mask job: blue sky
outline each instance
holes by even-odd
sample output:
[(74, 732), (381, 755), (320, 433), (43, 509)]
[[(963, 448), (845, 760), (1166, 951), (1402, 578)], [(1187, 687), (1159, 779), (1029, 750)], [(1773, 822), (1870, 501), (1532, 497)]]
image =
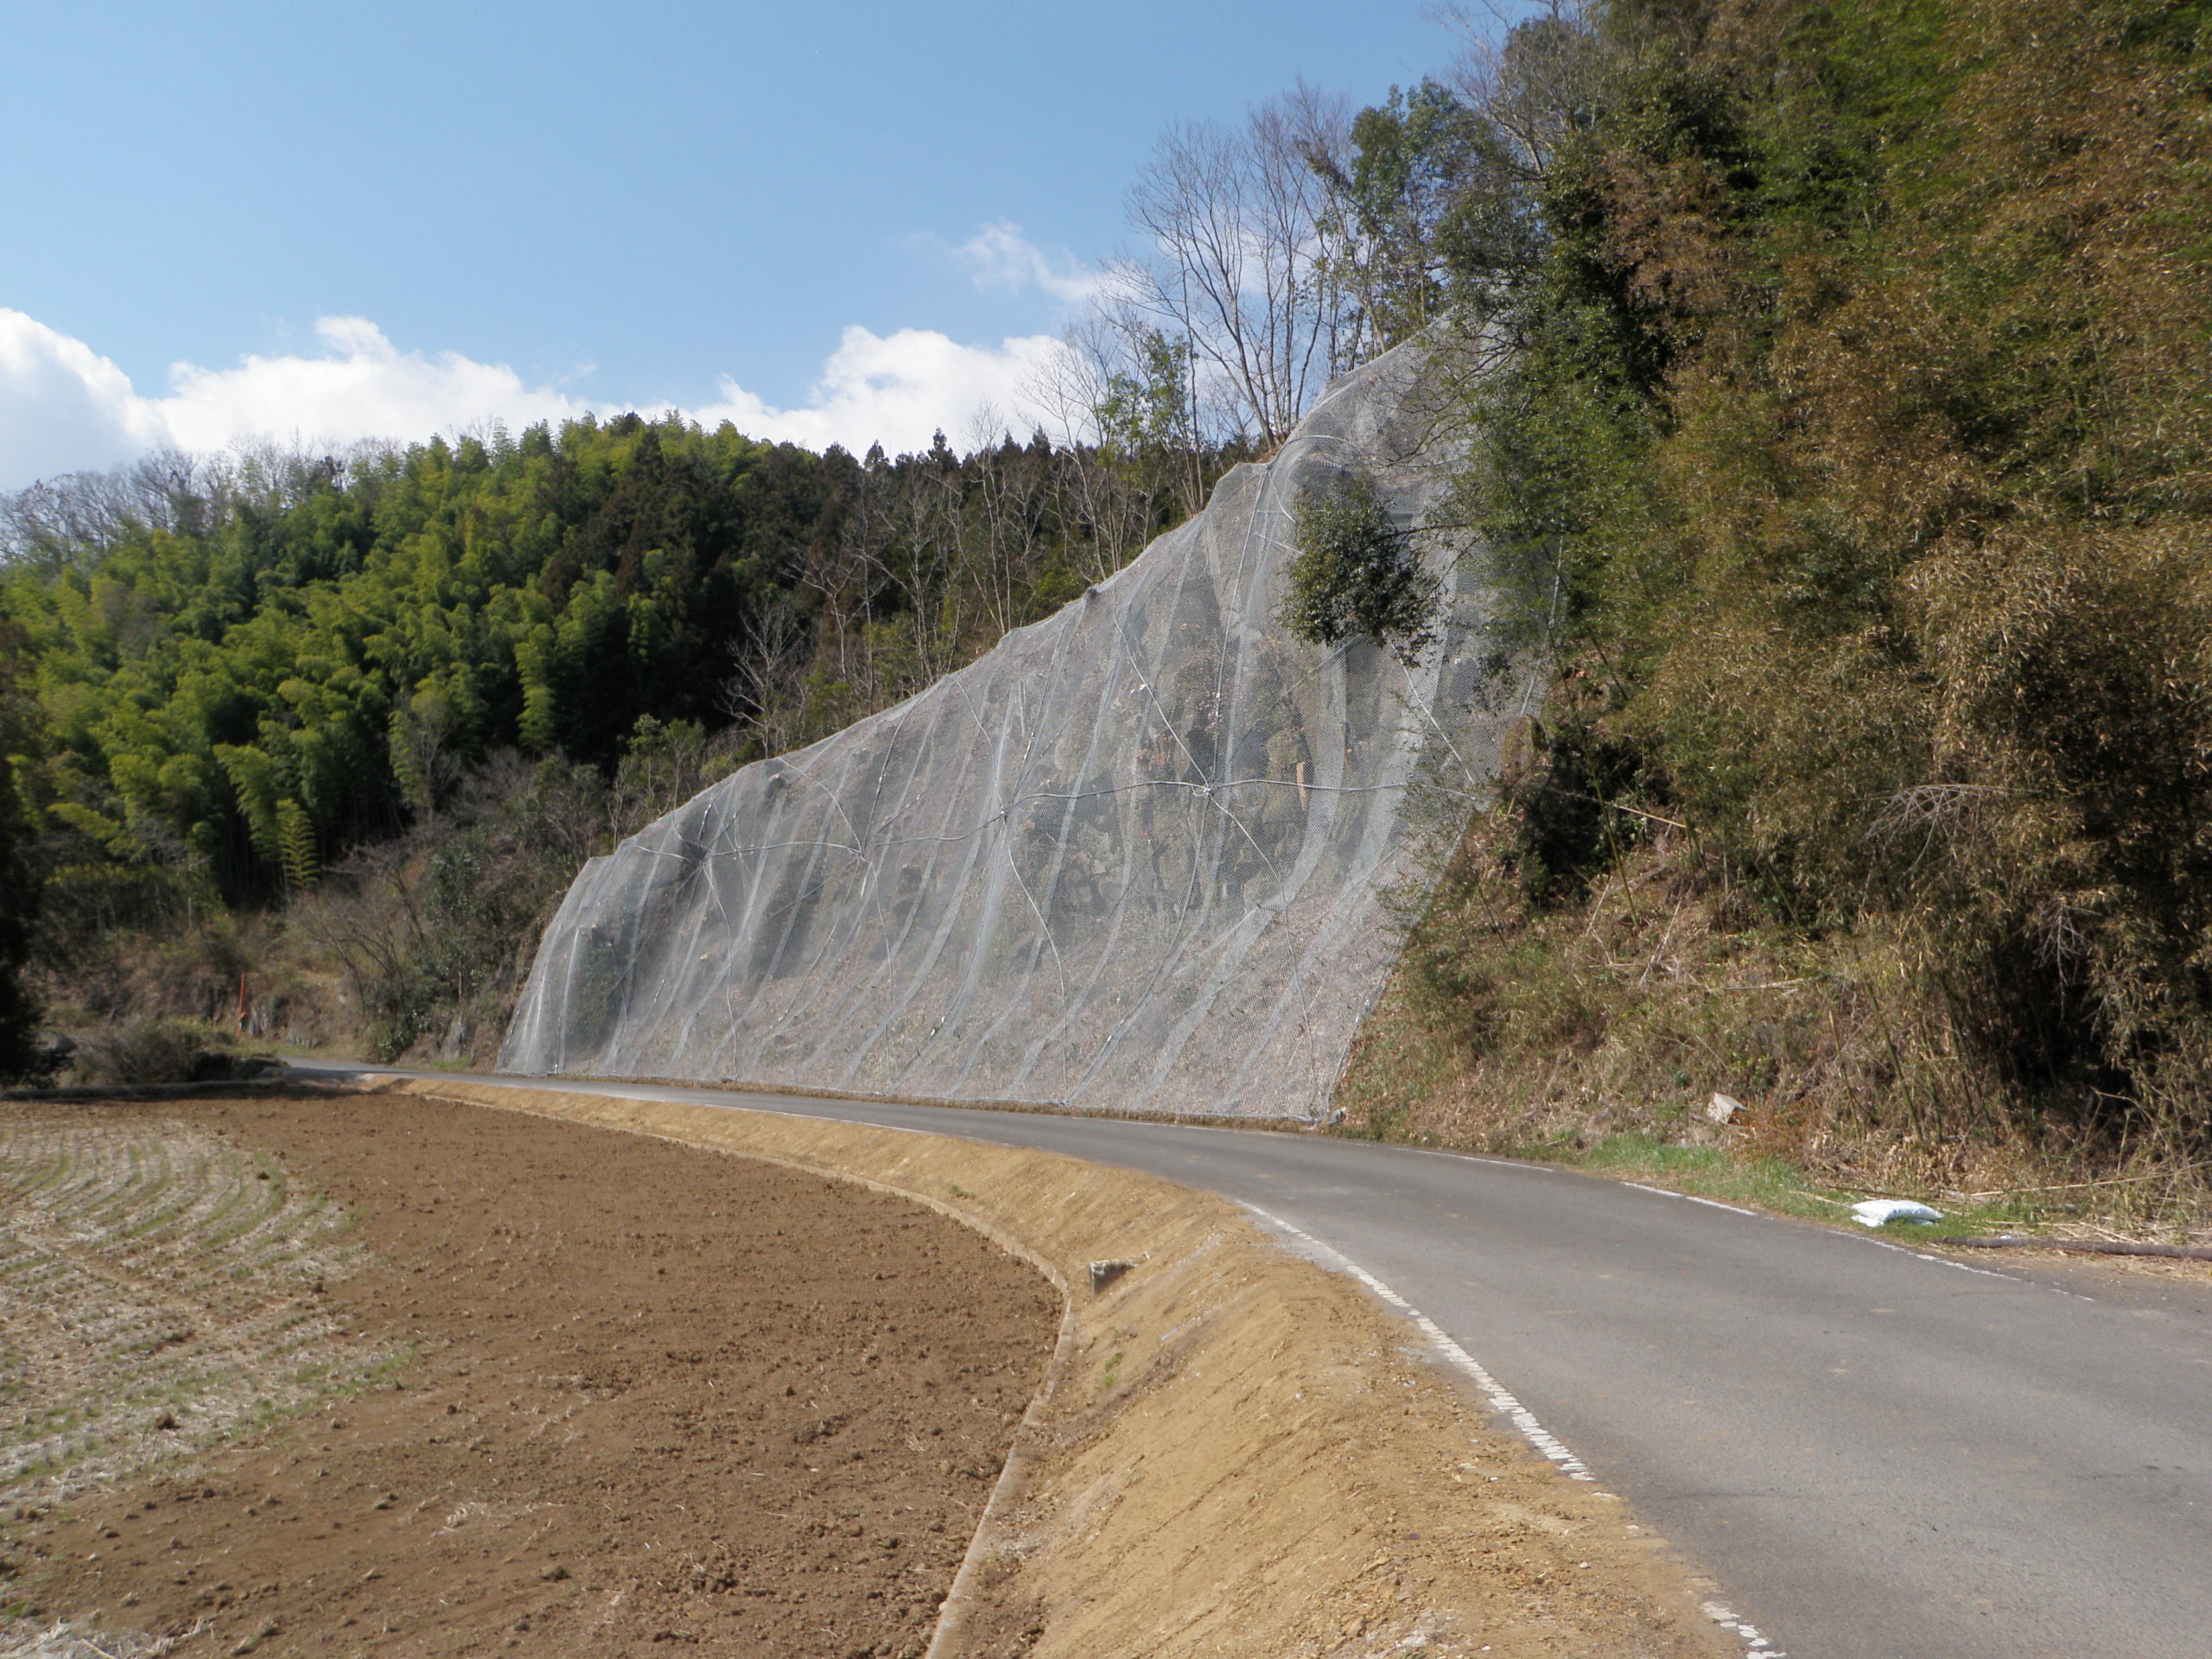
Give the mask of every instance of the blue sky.
[[(1122, 198), (1163, 124), (1180, 118), (1230, 121), (1300, 76), (1368, 102), (1447, 60), (1455, 38), (1415, 0), (1373, 4), (99, 4), (8, 7), (0, 18), (0, 57), (13, 67), (0, 124), (0, 489), (70, 465), (101, 466), (159, 438), (210, 444), (229, 426), (299, 423), (289, 436), (350, 437), (375, 424), (461, 424), (473, 400), (511, 418), (632, 404), (714, 413), (804, 410), (842, 340), (849, 391), (884, 373), (945, 381), (948, 408), (1012, 360), (1004, 342), (1056, 333), (1068, 314), (1067, 284), (1017, 280), (1024, 270), (1069, 276), (1122, 244)], [(863, 394), (838, 419), (875, 419)]]

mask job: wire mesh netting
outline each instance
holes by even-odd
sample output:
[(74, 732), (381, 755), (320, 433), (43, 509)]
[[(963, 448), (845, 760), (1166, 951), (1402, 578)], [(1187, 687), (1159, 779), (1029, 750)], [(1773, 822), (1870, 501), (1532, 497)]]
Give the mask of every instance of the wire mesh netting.
[[(858, 1092), (1268, 1117), (1321, 1117), (1359, 1023), (1380, 991), (1396, 951), (1382, 891), (1409, 878), (1410, 794), (1471, 802), (1495, 764), (1495, 721), (1476, 709), (1484, 606), (1452, 537), (1432, 525), (1448, 460), (1423, 445), (1417, 357), (1403, 347), (1334, 384), (1272, 461), (1231, 471), (1205, 508), (1111, 579), (918, 696), (803, 750), (747, 766), (583, 868), (547, 931), (500, 1058), (506, 1071), (730, 1081)], [(1368, 639), (1325, 650), (1294, 640), (1279, 622), (1300, 491), (1363, 477), (1445, 587), (1438, 643), (1412, 668)]]

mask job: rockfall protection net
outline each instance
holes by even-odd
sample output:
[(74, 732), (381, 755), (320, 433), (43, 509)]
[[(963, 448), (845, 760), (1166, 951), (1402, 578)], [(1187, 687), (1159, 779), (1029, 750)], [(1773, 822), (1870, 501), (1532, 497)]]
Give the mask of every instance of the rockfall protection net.
[[(1471, 804), (1494, 767), (1496, 721), (1476, 709), (1484, 606), (1454, 538), (1427, 525), (1443, 491), (1441, 456), (1424, 451), (1413, 397), (1420, 361), (1403, 347), (1335, 384), (1272, 461), (1228, 474), (1205, 510), (1084, 597), (919, 695), (803, 750), (747, 766), (582, 869), (545, 935), (500, 1058), (506, 1071), (735, 1081), (858, 1092), (1268, 1117), (1322, 1117), (1357, 1028), (1382, 986), (1397, 945), (1379, 890), (1408, 878), (1408, 797), (1419, 779)], [(1443, 582), (1447, 608), (1437, 645), (1411, 671), (1370, 640), (1325, 650), (1297, 642), (1279, 622), (1300, 490), (1363, 475)]]

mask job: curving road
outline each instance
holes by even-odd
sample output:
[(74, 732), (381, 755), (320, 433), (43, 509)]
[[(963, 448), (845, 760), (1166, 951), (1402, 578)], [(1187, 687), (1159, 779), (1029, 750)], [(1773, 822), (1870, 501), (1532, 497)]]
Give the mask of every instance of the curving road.
[(1436, 1321), (1597, 1474), (1719, 1581), (1720, 1599), (1760, 1633), (1754, 1652), (1805, 1659), (2212, 1659), (2212, 1281), (2063, 1269), (1999, 1270), (1938, 1260), (1885, 1243), (1542, 1166), (1287, 1134), (652, 1086), (527, 1080), (530, 1086), (794, 1113), (1044, 1148), (1165, 1175), (1262, 1208), (1342, 1253)]

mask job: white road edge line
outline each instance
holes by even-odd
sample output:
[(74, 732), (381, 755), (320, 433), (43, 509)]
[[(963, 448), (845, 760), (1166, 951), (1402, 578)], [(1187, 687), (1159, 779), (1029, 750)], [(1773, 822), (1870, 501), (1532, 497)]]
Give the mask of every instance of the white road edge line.
[(1624, 1181), (1623, 1185), (1642, 1191), (1728, 1211), (1732, 1213), (1757, 1217), (1761, 1215), (1758, 1211), (1694, 1195), (1673, 1191), (1632, 1181)]
[(1710, 1619), (1737, 1634), (1745, 1643), (1745, 1654), (1759, 1659), (1788, 1659), (1787, 1654), (1773, 1647), (1770, 1641), (1750, 1623), (1742, 1619), (1724, 1604), (1709, 1600), (1701, 1604), (1701, 1610)]
[(1547, 1175), (1560, 1173), (1553, 1166), (1529, 1161), (1503, 1159), (1429, 1147), (1407, 1147), (1416, 1154)]
[[(1407, 1317), (1447, 1362), (1470, 1377), (1495, 1408), (1509, 1419), (1536, 1450), (1573, 1479), (1594, 1483), (1597, 1477), (1561, 1442), (1543, 1427), (1538, 1419), (1443, 1329), (1389, 1286), (1339, 1251), (1286, 1220), (1246, 1200), (1242, 1206), (1272, 1227), (1300, 1241), (1311, 1252), (1333, 1264)], [(1701, 1612), (1742, 1639), (1747, 1659), (1789, 1659), (1757, 1629), (1719, 1602), (1708, 1600), (1701, 1604)]]
[(1590, 1483), (1597, 1479), (1583, 1462), (1554, 1435), (1509, 1391), (1445, 1331), (1382, 1281), (1319, 1239), (1257, 1205), (1244, 1201), (1243, 1207), (1274, 1227), (1294, 1237), (1348, 1274), (1390, 1306), (1405, 1314), (1450, 1363), (1470, 1377), (1496, 1409), (1511, 1421), (1541, 1454), (1572, 1478)]
[(1847, 1234), (1840, 1236), (1856, 1238), (1860, 1242), (1912, 1256), (1919, 1260), (1978, 1276), (1991, 1277), (2012, 1282), (2024, 1282), (2011, 1274), (1974, 1267), (1968, 1264), (1928, 1254), (1908, 1246), (1871, 1236)]

